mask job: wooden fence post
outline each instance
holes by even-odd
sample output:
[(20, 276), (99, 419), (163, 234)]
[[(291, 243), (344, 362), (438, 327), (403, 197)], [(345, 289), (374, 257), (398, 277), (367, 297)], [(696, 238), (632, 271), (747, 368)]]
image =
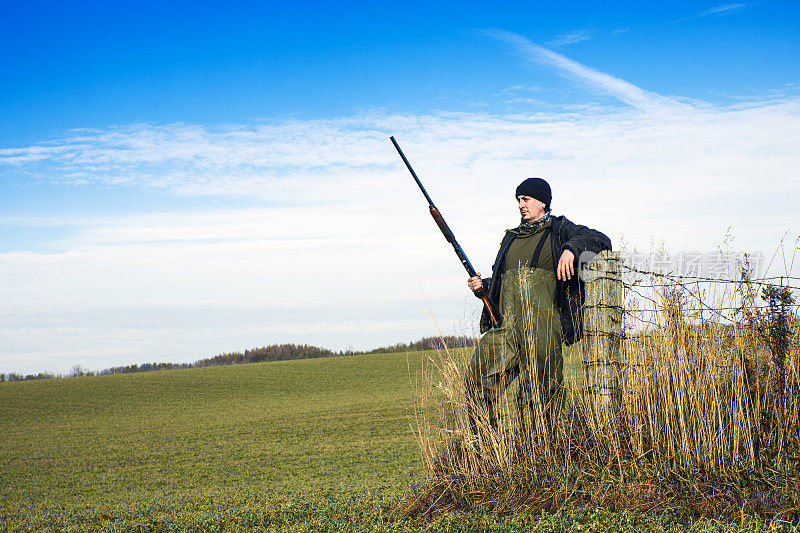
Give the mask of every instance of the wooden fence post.
[(604, 251), (583, 265), (582, 275), (585, 283), (586, 296), (583, 311), (583, 361), (584, 395), (590, 425), (597, 429), (614, 425), (621, 397), (621, 390), (619, 384), (619, 376), (621, 365), (622, 311), (621, 300), (622, 288), (619, 253)]

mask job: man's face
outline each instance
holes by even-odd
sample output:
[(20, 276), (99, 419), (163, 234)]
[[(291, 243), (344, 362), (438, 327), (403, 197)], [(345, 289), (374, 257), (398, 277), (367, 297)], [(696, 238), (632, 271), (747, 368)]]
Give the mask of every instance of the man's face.
[(518, 196), (520, 213), (524, 222), (529, 222), (537, 220), (544, 216), (545, 208), (545, 204), (540, 201), (529, 196), (522, 195)]

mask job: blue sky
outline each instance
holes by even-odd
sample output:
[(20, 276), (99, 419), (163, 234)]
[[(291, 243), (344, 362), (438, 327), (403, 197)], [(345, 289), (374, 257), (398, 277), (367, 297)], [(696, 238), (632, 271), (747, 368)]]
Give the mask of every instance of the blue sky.
[(94, 369), (135, 362), (184, 361), (275, 342), (306, 342), (336, 348), (366, 348), (432, 335), (431, 310), (445, 331), (470, 333), (477, 306), (465, 292), (462, 272), (426, 215), (424, 206), (387, 140), (394, 133), (477, 267), (487, 271), (503, 228), (514, 225), (516, 214), (510, 192), (526, 176), (541, 175), (554, 185), (554, 211), (609, 233), (613, 241), (631, 249), (715, 250), (731, 227), (736, 249), (772, 255), (783, 237), (790, 258), (799, 220), (796, 213), (800, 94), (800, 5), (792, 2), (572, 3), (544, 6), (534, 2), (382, 3), (196, 3), (4, 2), (0, 17), (0, 215), (0, 318), (0, 371), (65, 371), (75, 363)]
[[(183, 2), (5, 2), (0, 25), (3, 53), (0, 142), (5, 146), (24, 146), (60, 134), (64, 129), (142, 122), (224, 123), (290, 116), (331, 117), (377, 108), (400, 112), (464, 111), (490, 105), (515, 111), (499, 93), (511, 87), (547, 80), (549, 90), (564, 89), (556, 74), (532, 71), (496, 43), (477, 35), (483, 28), (501, 28), (567, 52), (572, 59), (660, 93), (707, 100), (758, 95), (796, 82), (799, 42), (797, 27), (799, 7), (795, 2), (715, 3), (570, 2), (566, 3), (513, 2), (403, 3), (361, 2), (293, 4), (274, 2), (233, 3)], [(564, 99), (586, 99), (581, 88), (571, 88)]]

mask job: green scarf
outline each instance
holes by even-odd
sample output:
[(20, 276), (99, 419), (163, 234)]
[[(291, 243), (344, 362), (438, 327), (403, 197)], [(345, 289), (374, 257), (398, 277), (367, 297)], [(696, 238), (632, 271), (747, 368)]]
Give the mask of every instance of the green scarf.
[(537, 220), (527, 222), (522, 219), (520, 226), (516, 229), (521, 233), (526, 233), (531, 234), (535, 232), (549, 222), (550, 218), (550, 210), (545, 212), (543, 217)]

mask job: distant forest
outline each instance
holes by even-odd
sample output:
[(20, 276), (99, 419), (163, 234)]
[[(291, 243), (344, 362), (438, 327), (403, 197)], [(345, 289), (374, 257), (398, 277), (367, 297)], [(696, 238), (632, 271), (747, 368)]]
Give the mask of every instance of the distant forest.
[(68, 375), (45, 373), (23, 375), (15, 373), (0, 373), (0, 382), (47, 379), (65, 377), (78, 377), (100, 375), (119, 374), (165, 370), (279, 361), (314, 358), (389, 353), (412, 351), (435, 350), (443, 347), (454, 348), (476, 346), (477, 338), (465, 336), (445, 336), (443, 337), (426, 337), (410, 343), (400, 343), (367, 351), (356, 351), (350, 350), (334, 352), (328, 349), (310, 345), (278, 344), (236, 352), (225, 353), (191, 363), (146, 363), (114, 367), (95, 372), (74, 366)]

